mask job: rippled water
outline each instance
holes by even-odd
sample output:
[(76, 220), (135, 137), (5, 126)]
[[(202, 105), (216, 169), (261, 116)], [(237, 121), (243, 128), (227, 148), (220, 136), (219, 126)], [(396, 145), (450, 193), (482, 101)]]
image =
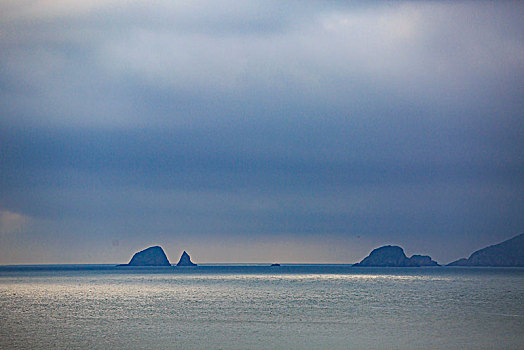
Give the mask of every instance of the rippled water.
[(348, 266), (284, 266), (275, 268), (262, 266), (205, 266), (194, 268), (116, 268), (112, 266), (66, 266), (0, 267), (0, 348), (99, 348), (278, 349), (357, 349), (364, 348), (403, 349), (524, 348), (524, 269), (516, 268), (355, 268)]

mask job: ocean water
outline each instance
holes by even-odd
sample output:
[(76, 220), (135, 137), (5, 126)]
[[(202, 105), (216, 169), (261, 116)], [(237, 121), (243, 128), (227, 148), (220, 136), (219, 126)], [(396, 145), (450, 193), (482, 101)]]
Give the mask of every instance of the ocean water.
[(66, 265), (62, 266), (0, 266), (0, 349), (321, 349), (524, 349), (524, 268), (361, 268), (339, 265), (280, 266), (201, 266), (194, 268), (120, 268), (104, 265)]

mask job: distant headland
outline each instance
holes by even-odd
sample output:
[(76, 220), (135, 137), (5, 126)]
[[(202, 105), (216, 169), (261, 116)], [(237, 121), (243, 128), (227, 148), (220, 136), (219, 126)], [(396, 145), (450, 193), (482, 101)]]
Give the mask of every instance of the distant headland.
[(471, 254), (469, 258), (464, 258), (454, 261), (446, 266), (481, 266), (504, 267), (524, 267), (524, 233), (516, 236), (508, 240), (502, 242), (498, 244), (489, 246), (485, 248), (478, 250)]

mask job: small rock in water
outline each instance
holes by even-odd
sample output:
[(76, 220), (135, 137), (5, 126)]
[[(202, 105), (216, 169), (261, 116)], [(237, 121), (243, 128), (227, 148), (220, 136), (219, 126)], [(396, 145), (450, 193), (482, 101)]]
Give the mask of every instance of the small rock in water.
[(197, 264), (193, 263), (191, 260), (189, 255), (184, 251), (178, 263), (177, 262), (177, 266), (197, 266)]

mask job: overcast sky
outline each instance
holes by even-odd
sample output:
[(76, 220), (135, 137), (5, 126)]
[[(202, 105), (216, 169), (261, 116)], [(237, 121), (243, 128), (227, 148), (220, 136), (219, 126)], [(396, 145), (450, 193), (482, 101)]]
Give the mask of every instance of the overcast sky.
[(356, 262), (380, 245), (398, 244), (409, 254), (428, 254), (442, 264), (468, 255), (475, 250), (524, 233), (524, 4), (516, 1), (426, 2), (188, 1), (0, 0), (0, 264), (35, 263), (126, 263), (134, 252), (151, 245), (161, 245), (173, 263), (185, 249), (195, 262)]

